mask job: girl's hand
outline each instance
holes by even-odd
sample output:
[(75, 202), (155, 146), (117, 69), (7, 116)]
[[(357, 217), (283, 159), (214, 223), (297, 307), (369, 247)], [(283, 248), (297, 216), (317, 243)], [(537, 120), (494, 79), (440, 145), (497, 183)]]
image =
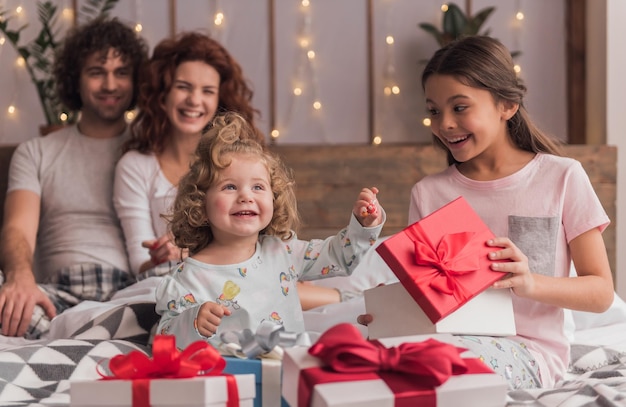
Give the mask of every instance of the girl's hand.
[(376, 187), (372, 187), (371, 189), (367, 188), (362, 189), (353, 208), (353, 213), (361, 225), (365, 227), (370, 227), (379, 225), (382, 221), (382, 212), (381, 207), (376, 197), (379, 191)]
[(493, 288), (511, 288), (514, 293), (521, 297), (532, 297), (535, 286), (535, 281), (533, 275), (530, 271), (527, 257), (510, 239), (503, 237), (499, 237), (491, 240), (487, 241), (487, 246), (504, 248), (501, 250), (495, 250), (489, 254), (489, 259), (494, 260), (511, 260), (507, 262), (492, 262), (491, 269), (498, 271), (509, 274), (493, 284)]
[(223, 317), (231, 315), (231, 312), (228, 308), (214, 302), (207, 301), (201, 305), (195, 322), (196, 328), (201, 335), (205, 337), (210, 337), (214, 335)]

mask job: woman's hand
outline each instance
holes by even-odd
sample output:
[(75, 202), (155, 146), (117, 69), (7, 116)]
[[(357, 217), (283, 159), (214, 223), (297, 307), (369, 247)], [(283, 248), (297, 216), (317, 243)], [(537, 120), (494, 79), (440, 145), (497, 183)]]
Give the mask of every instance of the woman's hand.
[(181, 250), (173, 243), (168, 234), (166, 234), (157, 239), (142, 242), (142, 247), (148, 248), (151, 261), (154, 266), (172, 260), (181, 260)]
[[(499, 237), (487, 241), (487, 245), (496, 248), (502, 248), (502, 250), (495, 250), (489, 253), (489, 260), (499, 260), (490, 264), (493, 270), (509, 274), (493, 284), (493, 288), (510, 288), (517, 295), (521, 297), (532, 297), (535, 287), (535, 279), (530, 271), (527, 257), (509, 238)], [(502, 260), (510, 260), (508, 261), (500, 261)]]

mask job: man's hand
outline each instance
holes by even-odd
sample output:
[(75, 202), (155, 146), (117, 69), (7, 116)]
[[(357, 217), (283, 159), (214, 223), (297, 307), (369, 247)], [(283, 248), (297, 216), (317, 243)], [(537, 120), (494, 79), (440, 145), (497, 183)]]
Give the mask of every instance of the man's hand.
[(43, 308), (46, 315), (51, 319), (56, 316), (56, 308), (50, 299), (38, 287), (33, 278), (25, 278), (5, 281), (0, 288), (0, 322), (2, 335), (16, 337), (21, 337), (25, 335), (31, 321), (35, 305), (39, 305)]

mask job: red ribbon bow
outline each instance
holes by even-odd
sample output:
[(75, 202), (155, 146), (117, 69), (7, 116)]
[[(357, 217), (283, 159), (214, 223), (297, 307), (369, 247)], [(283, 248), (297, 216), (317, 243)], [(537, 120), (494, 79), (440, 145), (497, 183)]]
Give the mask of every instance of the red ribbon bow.
[(344, 323), (335, 326), (326, 331), (313, 346), (309, 348), (309, 353), (321, 359), (328, 367), (337, 372), (345, 373), (392, 372), (407, 374), (419, 379), (419, 383), (432, 387), (442, 385), (450, 376), (466, 373), (468, 369), (466, 362), (459, 354), (466, 350), (432, 339), (415, 343), (405, 343), (398, 346), (388, 348), (377, 341), (364, 340), (357, 328), (350, 324)]
[(463, 301), (467, 299), (467, 295), (457, 281), (457, 277), (475, 271), (479, 269), (479, 260), (473, 239), (475, 232), (461, 232), (444, 235), (435, 248), (426, 239), (422, 239), (417, 236), (409, 235), (415, 246), (415, 260), (418, 265), (432, 267), (432, 272), (429, 276), (430, 280), (429, 285), (434, 289), (444, 294), (453, 295), (457, 301)]
[(396, 396), (395, 406), (404, 407), (419, 405), (435, 405), (436, 395), (434, 388), (444, 383), (453, 375), (481, 373), (493, 373), (481, 360), (473, 358), (461, 358), (460, 354), (466, 350), (431, 339), (422, 342), (401, 344), (397, 347), (387, 348), (378, 341), (364, 340), (359, 330), (351, 324), (344, 323), (335, 326), (326, 331), (309, 350), (310, 354), (321, 359), (324, 363), (324, 367), (301, 369), (298, 387), (298, 407), (309, 406), (312, 390), (315, 385), (334, 382), (369, 380), (383, 380)]
[[(133, 407), (149, 407), (149, 383), (151, 379), (160, 378), (188, 378), (198, 376), (220, 376), (227, 363), (219, 352), (204, 341), (197, 341), (191, 344), (181, 352), (176, 348), (175, 337), (171, 335), (157, 335), (154, 339), (152, 351), (153, 355), (152, 360), (143, 353), (138, 351), (133, 351), (126, 355), (118, 355), (112, 358), (108, 365), (112, 376), (100, 375), (105, 379), (133, 380)], [(232, 375), (226, 375), (228, 387), (228, 407), (235, 407), (239, 406), (238, 392), (236, 380)]]

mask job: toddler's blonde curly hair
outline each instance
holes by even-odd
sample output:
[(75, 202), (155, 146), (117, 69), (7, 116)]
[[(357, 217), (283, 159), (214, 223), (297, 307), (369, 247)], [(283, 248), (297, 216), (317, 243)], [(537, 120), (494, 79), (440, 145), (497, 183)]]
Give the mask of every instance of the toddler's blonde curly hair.
[(193, 255), (207, 246), (213, 239), (211, 228), (206, 221), (207, 217), (205, 199), (206, 192), (216, 181), (220, 171), (228, 167), (232, 161), (233, 155), (243, 154), (256, 156), (261, 160), (268, 170), (273, 197), (273, 214), (271, 222), (260, 234), (275, 235), (285, 241), (292, 238), (300, 222), (295, 194), (295, 184), (292, 171), (286, 167), (279, 157), (267, 149), (257, 141), (254, 128), (238, 113), (229, 112), (215, 117), (209, 131), (202, 136), (196, 151), (196, 156), (188, 172), (180, 181), (177, 194), (170, 214), (165, 216), (169, 223), (169, 228), (178, 247), (189, 250), (189, 254)]

